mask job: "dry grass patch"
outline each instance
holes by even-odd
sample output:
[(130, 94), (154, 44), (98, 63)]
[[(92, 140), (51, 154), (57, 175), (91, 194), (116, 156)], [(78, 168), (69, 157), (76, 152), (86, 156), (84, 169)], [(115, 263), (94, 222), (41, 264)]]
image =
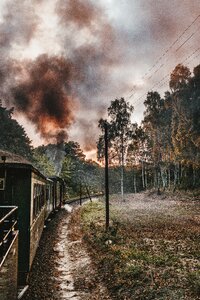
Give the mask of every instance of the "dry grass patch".
[(111, 225), (108, 232), (105, 231), (105, 214), (104, 203), (100, 202), (90, 203), (86, 205), (77, 213), (84, 237), (89, 249), (94, 262), (98, 266), (99, 275), (106, 283), (111, 293), (113, 299), (174, 299), (189, 299), (193, 300), (200, 299), (200, 275), (199, 271), (200, 263), (199, 259), (200, 255), (199, 244), (200, 246), (199, 205), (199, 201), (183, 200), (171, 196), (159, 197), (155, 194), (150, 195), (145, 194), (127, 195), (125, 202), (121, 202), (119, 196), (115, 196), (111, 198)]

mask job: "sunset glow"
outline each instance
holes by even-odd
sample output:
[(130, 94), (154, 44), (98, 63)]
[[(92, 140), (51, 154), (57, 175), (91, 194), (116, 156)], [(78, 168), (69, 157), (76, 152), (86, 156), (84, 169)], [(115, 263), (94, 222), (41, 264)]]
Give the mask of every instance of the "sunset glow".
[[(77, 140), (88, 155), (92, 157), (96, 150), (96, 141), (98, 137), (98, 120), (105, 115), (110, 101), (123, 96), (135, 107), (134, 120), (138, 122), (142, 119), (144, 107), (143, 102), (148, 90), (152, 90), (155, 86), (161, 94), (168, 89), (168, 81), (169, 75), (177, 63), (185, 62), (191, 70), (199, 61), (199, 19), (193, 22), (197, 16), (198, 0), (186, 1), (178, 0), (172, 1), (163, 1), (156, 4), (154, 0), (128, 1), (101, 0), (97, 3), (93, 0), (79, 0), (35, 1), (3, 0), (0, 4), (0, 18), (1, 70), (8, 70), (1, 84), (1, 96), (6, 105), (15, 106), (17, 119), (21, 122), (20, 113), (27, 121), (22, 122), (28, 132), (37, 132), (36, 138), (33, 137), (33, 145), (37, 145), (39, 140), (44, 144), (49, 139), (45, 133), (50, 132), (57, 133), (64, 130), (68, 139)], [(38, 99), (31, 95), (40, 95)]]

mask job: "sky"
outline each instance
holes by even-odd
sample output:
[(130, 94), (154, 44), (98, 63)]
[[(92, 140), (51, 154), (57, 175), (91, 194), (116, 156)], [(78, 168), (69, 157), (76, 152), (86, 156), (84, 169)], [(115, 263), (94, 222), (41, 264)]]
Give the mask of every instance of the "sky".
[(133, 123), (142, 121), (144, 108), (143, 102), (148, 91), (157, 90), (162, 96), (168, 88), (170, 74), (177, 64), (182, 63), (190, 68), (191, 72), (200, 61), (200, 0), (194, 0), (53, 0), (0, 0), (0, 96), (6, 106), (15, 108), (14, 116), (25, 129), (34, 146), (70, 140), (77, 141), (89, 158), (95, 158), (96, 148), (96, 142), (99, 134), (98, 127), (98, 119), (106, 117), (107, 110), (112, 100), (123, 97), (134, 106)]

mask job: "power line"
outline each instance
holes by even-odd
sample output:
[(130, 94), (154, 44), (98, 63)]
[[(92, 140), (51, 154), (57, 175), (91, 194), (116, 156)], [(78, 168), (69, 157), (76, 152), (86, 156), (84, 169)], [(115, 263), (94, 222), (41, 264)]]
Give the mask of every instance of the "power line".
[[(162, 77), (162, 79), (155, 83), (152, 88), (151, 88), (148, 90), (152, 90), (156, 87), (160, 88), (161, 87), (168, 83), (169, 81), (164, 79), (170, 76), (171, 72)], [(200, 47), (198, 47), (195, 51), (186, 57), (181, 63), (182, 64), (189, 60), (190, 60), (190, 62), (196, 58), (200, 55), (199, 50), (200, 52)], [(142, 96), (138, 97), (133, 103), (134, 107), (138, 106), (140, 104), (139, 100), (141, 100), (145, 95), (146, 97), (147, 92), (145, 92)], [(190, 58), (196, 53), (198, 53), (196, 56), (194, 56), (191, 60)], [(127, 99), (130, 99), (135, 93), (128, 97), (130, 98)]]
[[(199, 33), (200, 28), (199, 26), (198, 29), (194, 32), (180, 45), (175, 51), (176, 52), (177, 52), (192, 38), (198, 31)], [(164, 66), (169, 59), (169, 56), (168, 58), (165, 62), (165, 64), (164, 63), (159, 66), (150, 76), (146, 78), (147, 80), (152, 78), (154, 74), (155, 74)]]
[(175, 50), (177, 52), (181, 47), (182, 49), (182, 46), (186, 44), (196, 33), (197, 32), (199, 32), (200, 28), (199, 26), (198, 29), (189, 36), (179, 47)]
[(198, 48), (190, 55), (181, 63), (185, 63), (188, 59), (189, 60), (191, 61), (198, 57), (199, 55), (198, 53), (197, 56), (194, 57), (190, 60), (190, 59), (195, 53), (200, 51), (200, 47)]
[[(141, 79), (145, 79), (145, 77), (149, 74), (152, 69), (159, 63), (161, 59), (163, 59), (166, 55), (173, 47), (182, 37), (192, 26), (199, 18), (200, 17), (200, 13), (185, 29), (178, 37), (163, 53), (154, 64), (141, 78)], [(176, 52), (180, 49), (200, 30), (200, 27), (198, 27), (198, 29), (189, 36), (175, 51)], [(147, 78), (146, 79), (149, 79), (153, 77), (153, 75), (157, 73), (165, 64), (163, 63)], [(128, 99), (132, 98), (134, 96), (135, 92), (128, 96)], [(132, 92), (133, 92), (135, 88), (134, 87), (129, 91)]]
[(148, 74), (157, 64), (171, 49), (182, 37), (185, 33), (186, 32), (190, 29), (188, 28), (192, 28), (190, 27), (197, 21), (200, 16), (200, 13), (192, 22), (192, 23), (187, 26), (187, 27), (178, 37), (163, 53), (157, 60), (154, 64), (146, 73), (147, 74), (144, 74), (142, 78), (145, 78)]
[(152, 78), (152, 76), (158, 72), (164, 65), (165, 64), (161, 64), (158, 69), (155, 70), (150, 76), (146, 78), (147, 80), (151, 78)]
[[(198, 31), (199, 33), (200, 27), (198, 27), (198, 29), (194, 32), (180, 45), (175, 51), (176, 52), (182, 48)], [(150, 76), (146, 78), (147, 80), (153, 77), (153, 75), (157, 73), (165, 64), (163, 62)], [(169, 56), (168, 58), (165, 62), (165, 63), (169, 60)]]

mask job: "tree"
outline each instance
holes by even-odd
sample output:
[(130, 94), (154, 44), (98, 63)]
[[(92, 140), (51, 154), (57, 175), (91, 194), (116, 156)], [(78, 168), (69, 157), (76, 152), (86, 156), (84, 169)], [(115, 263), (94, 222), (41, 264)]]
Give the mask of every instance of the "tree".
[(91, 193), (98, 192), (102, 190), (102, 171), (99, 165), (95, 162), (91, 160), (86, 160), (83, 152), (78, 143), (73, 141), (70, 141), (64, 144), (65, 154), (65, 158), (63, 164), (61, 175), (67, 182), (69, 187), (69, 196), (77, 196), (81, 193), (87, 195)]
[(80, 145), (76, 142), (72, 141), (69, 141), (64, 144), (64, 148), (67, 156), (69, 156), (74, 160), (80, 160), (84, 161), (85, 160), (85, 156), (81, 148), (80, 149)]
[[(172, 95), (172, 141), (174, 149), (175, 158), (179, 165), (177, 173), (178, 173), (178, 179), (179, 185), (182, 182), (185, 186), (190, 185), (194, 187), (196, 183), (196, 170), (200, 164), (200, 159), (199, 155), (200, 149), (200, 124), (199, 120), (200, 110), (200, 90), (199, 86), (200, 80), (200, 66), (195, 67), (193, 72), (194, 76), (192, 76), (190, 70), (186, 67), (182, 65), (178, 65), (173, 71), (170, 78), (170, 86), (173, 92)], [(189, 176), (185, 175), (188, 171), (191, 175)], [(193, 182), (189, 179), (193, 177)]]
[(142, 187), (143, 189), (147, 188), (148, 184), (147, 171), (147, 165), (152, 162), (151, 156), (149, 152), (149, 139), (147, 134), (142, 126), (136, 126), (134, 135), (133, 135), (131, 143), (128, 145), (127, 154), (127, 166), (131, 167), (133, 169), (134, 175), (134, 188), (135, 194), (137, 191), (137, 187), (136, 182), (138, 181), (136, 177), (141, 164), (141, 169)]
[[(104, 123), (107, 122), (108, 124), (109, 152), (109, 160), (112, 165), (120, 165), (121, 169), (121, 190), (122, 200), (124, 197), (124, 168), (126, 160), (126, 157), (128, 146), (133, 135), (134, 130), (136, 125), (131, 123), (131, 115), (133, 111), (133, 106), (126, 102), (124, 98), (120, 98), (110, 102), (112, 103), (108, 108), (108, 121), (102, 120), (104, 119), (99, 120), (99, 126), (104, 133)], [(100, 159), (102, 156), (104, 144), (103, 143), (103, 135), (101, 135), (97, 144), (98, 152), (98, 158)]]
[(180, 90), (180, 88), (184, 88), (187, 84), (189, 81), (191, 73), (189, 69), (185, 66), (181, 64), (178, 64), (172, 72), (170, 76), (170, 79), (169, 86), (173, 92)]
[(161, 147), (162, 133), (160, 129), (162, 122), (162, 112), (164, 104), (158, 92), (154, 91), (155, 92), (148, 92), (147, 97), (147, 98), (144, 102), (146, 109), (144, 113), (145, 118), (144, 116), (143, 124), (144, 128), (150, 139), (152, 143), (151, 155), (154, 166), (154, 185), (158, 187), (158, 191), (159, 189), (160, 181), (160, 177), (161, 171), (160, 173), (162, 154)]
[(26, 133), (23, 127), (15, 120), (12, 117), (14, 109), (13, 108), (9, 109), (6, 108), (2, 106), (2, 102), (0, 100), (0, 146), (2, 150), (6, 150), (20, 155), (30, 160), (32, 159), (32, 149), (31, 142)]
[(169, 85), (172, 92), (167, 91), (162, 99), (157, 91), (147, 93), (147, 98), (144, 103), (146, 107), (143, 123), (143, 128), (150, 141), (151, 147), (149, 148), (154, 166), (154, 185), (159, 187), (162, 183), (163, 188), (171, 186), (171, 179), (174, 183), (174, 190), (177, 186), (182, 187), (195, 187), (198, 183), (198, 172), (200, 164), (200, 123), (199, 119), (200, 111), (200, 66), (195, 67), (192, 75), (188, 67), (178, 64), (171, 73)]
[(46, 147), (44, 146), (40, 146), (38, 147), (33, 149), (33, 162), (36, 168), (43, 174), (48, 177), (50, 176), (54, 176), (55, 174), (55, 170), (53, 165), (50, 161), (46, 155)]

